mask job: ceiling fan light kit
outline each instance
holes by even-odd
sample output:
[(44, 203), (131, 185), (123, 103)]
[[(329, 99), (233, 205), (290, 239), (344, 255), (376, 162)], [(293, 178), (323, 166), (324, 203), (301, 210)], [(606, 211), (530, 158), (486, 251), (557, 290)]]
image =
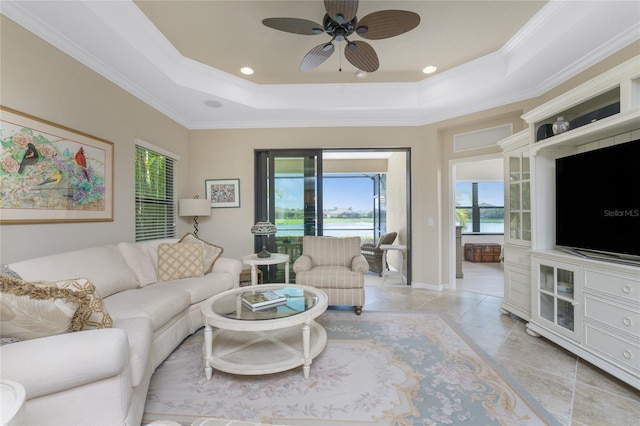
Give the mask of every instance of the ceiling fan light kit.
[(262, 21), (265, 26), (285, 32), (304, 35), (316, 35), (325, 33), (331, 36), (331, 40), (313, 48), (304, 56), (300, 65), (300, 71), (305, 72), (311, 71), (328, 59), (335, 49), (333, 43), (345, 41), (346, 45), (344, 50), (345, 58), (358, 69), (368, 73), (375, 72), (379, 67), (379, 59), (373, 47), (364, 41), (352, 41), (347, 38), (354, 33), (366, 39), (375, 40), (393, 37), (409, 31), (418, 26), (420, 22), (420, 16), (414, 12), (399, 10), (382, 10), (367, 15), (359, 21), (356, 15), (358, 7), (358, 0), (324, 0), (326, 14), (323, 19), (323, 25), (305, 19), (295, 18), (267, 18)]

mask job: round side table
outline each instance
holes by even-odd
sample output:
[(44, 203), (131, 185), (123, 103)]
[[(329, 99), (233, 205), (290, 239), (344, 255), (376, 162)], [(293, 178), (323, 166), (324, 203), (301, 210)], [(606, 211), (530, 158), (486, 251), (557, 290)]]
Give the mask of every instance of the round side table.
[(289, 284), (289, 255), (285, 254), (277, 253), (272, 253), (270, 257), (264, 258), (260, 258), (255, 254), (250, 255), (242, 257), (242, 262), (246, 264), (251, 266), (251, 286), (257, 285), (257, 266), (264, 265), (271, 265), (283, 263), (285, 264), (285, 284)]

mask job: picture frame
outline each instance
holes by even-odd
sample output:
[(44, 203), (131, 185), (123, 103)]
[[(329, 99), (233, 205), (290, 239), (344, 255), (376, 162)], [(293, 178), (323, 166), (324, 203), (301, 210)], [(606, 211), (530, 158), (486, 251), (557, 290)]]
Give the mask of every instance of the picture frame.
[(240, 207), (240, 183), (239, 179), (207, 179), (205, 182), (205, 191), (206, 197), (211, 203), (211, 208), (235, 208)]
[(114, 146), (112, 142), (0, 105), (0, 141), (2, 148), (0, 155), (0, 224), (56, 223), (63, 222), (98, 222), (113, 221), (113, 194)]

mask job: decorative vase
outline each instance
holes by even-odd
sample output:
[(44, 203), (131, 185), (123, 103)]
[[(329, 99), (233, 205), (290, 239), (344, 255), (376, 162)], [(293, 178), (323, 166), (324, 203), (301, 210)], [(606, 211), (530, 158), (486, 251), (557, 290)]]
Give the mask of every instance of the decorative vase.
[(570, 126), (569, 122), (565, 120), (563, 116), (559, 116), (556, 121), (552, 126), (552, 130), (554, 135), (560, 134), (565, 132), (569, 130)]

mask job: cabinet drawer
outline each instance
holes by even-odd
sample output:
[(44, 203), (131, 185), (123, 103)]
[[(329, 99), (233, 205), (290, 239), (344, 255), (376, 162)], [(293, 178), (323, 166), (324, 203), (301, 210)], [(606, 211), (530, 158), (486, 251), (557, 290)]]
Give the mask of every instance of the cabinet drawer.
[(530, 314), (531, 306), (531, 279), (529, 270), (509, 265), (505, 265), (504, 276), (505, 274), (505, 299), (512, 303), (526, 312)]
[(640, 278), (636, 278), (619, 275), (616, 275), (585, 269), (585, 288), (597, 291), (614, 296), (622, 298), (631, 302), (640, 303)]
[(640, 312), (619, 305), (596, 299), (586, 294), (585, 299), (585, 317), (606, 324), (623, 332), (629, 333), (635, 336), (640, 336)]
[(511, 264), (530, 269), (530, 264), (531, 260), (529, 254), (523, 251), (516, 251), (505, 247), (504, 254), (504, 260), (505, 264)]
[(633, 343), (601, 330), (587, 323), (585, 329), (585, 345), (593, 349), (611, 360), (616, 364), (625, 366), (632, 369), (637, 373), (640, 372), (640, 345)]

